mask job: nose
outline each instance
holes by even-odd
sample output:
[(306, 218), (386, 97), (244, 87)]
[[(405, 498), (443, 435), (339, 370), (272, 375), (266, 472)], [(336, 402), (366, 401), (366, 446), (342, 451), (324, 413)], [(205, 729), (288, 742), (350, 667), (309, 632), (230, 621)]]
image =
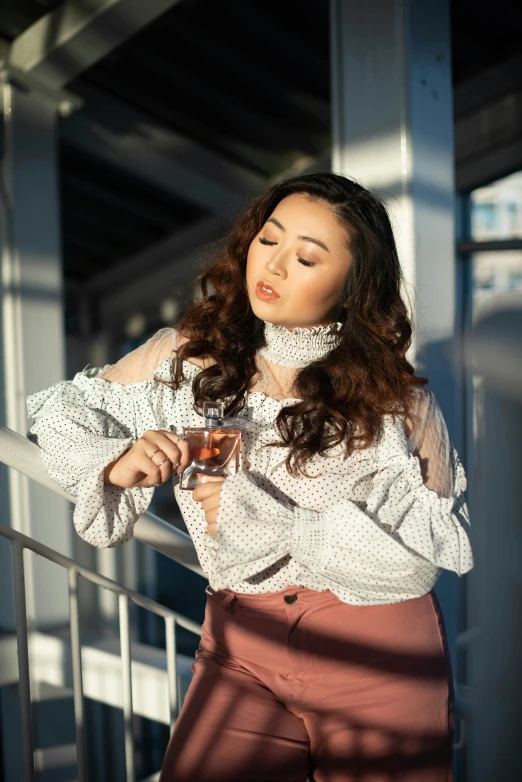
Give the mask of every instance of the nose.
[(285, 280), (287, 274), (285, 252), (277, 252), (267, 260), (265, 267), (270, 273), (275, 275)]

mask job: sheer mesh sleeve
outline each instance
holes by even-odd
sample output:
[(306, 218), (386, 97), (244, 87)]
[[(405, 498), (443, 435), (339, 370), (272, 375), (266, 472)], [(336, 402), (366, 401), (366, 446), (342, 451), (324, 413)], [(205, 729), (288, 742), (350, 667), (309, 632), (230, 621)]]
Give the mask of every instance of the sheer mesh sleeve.
[[(29, 417), (35, 418), (27, 437), (40, 446), (42, 458), (50, 475), (57, 483), (76, 497), (73, 519), (78, 534), (89, 543), (100, 548), (114, 546), (131, 539), (135, 522), (147, 510), (155, 488), (145, 487), (124, 488), (104, 483), (105, 467), (126, 452), (146, 431), (165, 427), (165, 410), (169, 411), (171, 423), (175, 423), (172, 390), (163, 383), (154, 381), (158, 375), (171, 378), (170, 358), (175, 348), (176, 333), (171, 327), (160, 330), (143, 345), (129, 353), (112, 366), (86, 369), (76, 374), (72, 381), (60, 381), (53, 386), (28, 397), (27, 404)], [(170, 407), (165, 407), (166, 398)]]
[(426, 486), (437, 493), (439, 497), (450, 498), (454, 490), (454, 472), (452, 458), (452, 446), (444, 418), (433, 393), (424, 389), (419, 392), (415, 404), (404, 424), (408, 436), (411, 452), (419, 458), (423, 481)]
[(105, 367), (98, 377), (109, 382), (126, 385), (152, 379), (156, 369), (163, 360), (172, 356), (176, 346), (176, 331), (171, 328), (163, 328), (157, 332), (142, 345), (124, 356), (116, 363)]

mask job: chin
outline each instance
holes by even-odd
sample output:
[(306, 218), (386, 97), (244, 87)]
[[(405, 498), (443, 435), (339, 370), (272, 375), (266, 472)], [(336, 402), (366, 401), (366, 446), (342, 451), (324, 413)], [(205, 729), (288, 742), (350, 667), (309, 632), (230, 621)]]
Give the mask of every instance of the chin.
[(263, 312), (259, 310), (257, 311), (253, 308), (254, 315), (260, 320), (267, 323), (271, 323), (275, 325), (285, 325), (280, 318), (278, 318), (272, 314), (268, 312)]
[(263, 321), (275, 323), (277, 322), (277, 315), (274, 319), (274, 314), (271, 310), (271, 307), (265, 304), (255, 297), (255, 301), (249, 296), (250, 305), (253, 313), (257, 318)]

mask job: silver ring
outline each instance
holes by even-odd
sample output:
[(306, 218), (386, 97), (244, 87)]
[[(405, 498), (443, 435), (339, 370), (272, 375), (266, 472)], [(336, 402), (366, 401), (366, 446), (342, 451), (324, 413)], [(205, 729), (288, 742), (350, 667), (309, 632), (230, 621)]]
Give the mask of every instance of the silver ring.
[(175, 468), (179, 467), (180, 463), (179, 461), (174, 463), (173, 464), (173, 468)]
[(153, 485), (157, 488), (161, 487), (162, 484), (160, 483), (158, 483)]
[(186, 440), (188, 439), (188, 435), (184, 434), (178, 435), (177, 433), (178, 441), (181, 440), (187, 441)]
[(155, 454), (156, 453), (161, 450), (161, 448), (157, 448), (150, 456), (149, 458), (152, 459)]
[(158, 467), (162, 467), (160, 466), (167, 461), (169, 461), (168, 457), (166, 457), (162, 462), (157, 464)]

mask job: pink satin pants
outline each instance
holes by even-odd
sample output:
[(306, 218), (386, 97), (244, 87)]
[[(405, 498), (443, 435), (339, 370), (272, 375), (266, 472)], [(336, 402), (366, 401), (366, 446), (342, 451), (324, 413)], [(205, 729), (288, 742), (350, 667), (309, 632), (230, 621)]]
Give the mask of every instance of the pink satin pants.
[(321, 592), (295, 586), (265, 595), (244, 595), (228, 589), (213, 592), (209, 586), (203, 633), (192, 669), (193, 677), (164, 759), (161, 782), (306, 782), (452, 782), (453, 700), (452, 677), (442, 614), (435, 593), (400, 603), (363, 607), (346, 604), (329, 591)]

